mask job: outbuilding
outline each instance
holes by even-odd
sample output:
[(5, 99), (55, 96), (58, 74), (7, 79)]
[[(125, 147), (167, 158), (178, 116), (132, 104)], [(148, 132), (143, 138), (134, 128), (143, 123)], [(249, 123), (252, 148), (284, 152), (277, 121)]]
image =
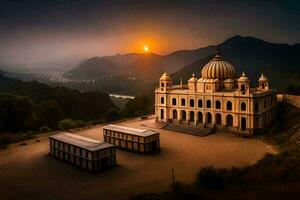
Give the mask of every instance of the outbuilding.
[(63, 132), (49, 137), (50, 139), (50, 155), (66, 162), (70, 163), (74, 165), (88, 170), (89, 171), (97, 171), (116, 166), (116, 146), (111, 144), (81, 136), (71, 133)]
[(114, 125), (111, 124), (104, 127), (103, 128), (103, 133), (104, 141), (111, 144), (118, 146), (120, 148), (125, 149), (131, 151), (142, 153), (149, 153), (158, 152), (160, 149), (160, 144), (159, 133), (153, 130), (149, 130), (133, 128), (124, 126)]

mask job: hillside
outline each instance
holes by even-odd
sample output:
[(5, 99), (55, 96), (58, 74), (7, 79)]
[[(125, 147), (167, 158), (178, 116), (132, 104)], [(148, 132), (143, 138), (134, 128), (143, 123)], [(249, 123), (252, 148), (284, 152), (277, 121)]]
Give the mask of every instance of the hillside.
[(21, 96), (28, 97), (34, 101), (38, 105), (42, 104), (50, 100), (55, 101), (63, 113), (62, 118), (68, 118), (84, 120), (93, 120), (100, 119), (107, 110), (115, 107), (108, 94), (100, 92), (87, 92), (83, 93), (78, 91), (62, 87), (51, 87), (45, 84), (40, 83), (35, 81), (30, 82), (26, 82), (5, 77), (0, 75), (0, 93), (6, 93)]
[[(216, 52), (216, 46), (209, 46), (204, 48), (200, 48), (195, 50), (180, 50), (164, 56), (153, 54), (129, 54), (92, 58), (85, 61), (75, 68), (65, 74), (66, 77), (77, 80), (80, 79), (100, 79), (104, 74), (108, 74), (112, 75), (111, 80), (104, 80), (110, 82), (116, 79), (115, 76), (122, 76), (125, 78), (129, 76), (150, 81), (157, 81), (163, 71), (166, 70), (170, 73), (174, 73), (173, 76), (176, 83), (181, 75), (186, 81), (194, 71), (198, 77), (202, 68)], [(224, 41), (220, 46), (221, 54), (225, 56), (227, 60), (233, 64), (239, 74), (244, 71), (248, 74), (250, 78), (254, 81), (259, 77), (262, 72), (270, 78), (272, 86), (278, 88), (286, 88), (288, 84), (300, 85), (300, 75), (299, 64), (300, 44), (291, 45), (285, 44), (277, 44), (268, 42), (252, 37), (243, 37), (238, 35)], [(101, 84), (101, 79), (99, 84)]]
[[(236, 36), (229, 39), (220, 45), (221, 53), (229, 62), (235, 66), (238, 75), (245, 71), (253, 83), (258, 79), (261, 73), (264, 73), (270, 80), (272, 86), (281, 89), (285, 89), (289, 84), (300, 85), (300, 72), (299, 65), (300, 57), (296, 55), (300, 54), (300, 44), (293, 45), (269, 43), (262, 40), (251, 37), (246, 37)], [(202, 67), (213, 57), (211, 56), (201, 59), (200, 59), (176, 72), (172, 76), (175, 80), (179, 81), (179, 77), (182, 76), (184, 81), (190, 78), (193, 71), (199, 77)]]
[(171, 73), (177, 71), (183, 67), (190, 64), (198, 59), (203, 58), (214, 53), (216, 49), (212, 46), (204, 48), (200, 48), (196, 50), (180, 50), (164, 56), (152, 53), (144, 54), (126, 54), (122, 55), (118, 54), (113, 56), (95, 57), (85, 60), (78, 65), (78, 66), (64, 74), (65, 78), (78, 79), (97, 79), (104, 75), (109, 74), (128, 76), (132, 76), (149, 80), (153, 80), (153, 78), (158, 78), (164, 70), (166, 70)]
[[(89, 59), (88, 59), (83, 62), (77, 67), (65, 73), (66, 78), (67, 77), (71, 77), (77, 79), (96, 79), (100, 76), (104, 74), (114, 74), (119, 73), (121, 69), (118, 66), (108, 59), (99, 57), (94, 57)], [(97, 66), (101, 66), (102, 67), (97, 67)]]

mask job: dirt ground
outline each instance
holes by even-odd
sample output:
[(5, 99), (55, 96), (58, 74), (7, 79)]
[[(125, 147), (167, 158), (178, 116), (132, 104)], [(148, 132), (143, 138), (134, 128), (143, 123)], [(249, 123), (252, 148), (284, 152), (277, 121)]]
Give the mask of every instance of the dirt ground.
[[(254, 163), (263, 156), (267, 152), (274, 153), (276, 152), (273, 148), (257, 139), (247, 139), (236, 137), (230, 134), (222, 133), (217, 133), (204, 137), (200, 137), (158, 129), (155, 129), (160, 132), (161, 152), (155, 155), (142, 155), (121, 150), (117, 150), (117, 162), (119, 166), (98, 174), (92, 174), (83, 170), (50, 157), (47, 155), (49, 151), (49, 142), (47, 136), (40, 136), (40, 143), (33, 140), (26, 141), (27, 146), (21, 146), (14, 144), (6, 149), (0, 151), (0, 199), (74, 199), (87, 199), (116, 200), (128, 199), (131, 195), (146, 192), (161, 192), (167, 190), (171, 181), (171, 168), (174, 168), (175, 175), (176, 179), (186, 182), (192, 182), (199, 168), (204, 166), (211, 165), (218, 167), (223, 167), (242, 166)], [(100, 140), (102, 140), (102, 126), (100, 125), (95, 127), (77, 132), (78, 134)], [(151, 119), (144, 121), (129, 121), (121, 123), (133, 127), (140, 127), (147, 128), (146, 126), (154, 127), (154, 123)]]

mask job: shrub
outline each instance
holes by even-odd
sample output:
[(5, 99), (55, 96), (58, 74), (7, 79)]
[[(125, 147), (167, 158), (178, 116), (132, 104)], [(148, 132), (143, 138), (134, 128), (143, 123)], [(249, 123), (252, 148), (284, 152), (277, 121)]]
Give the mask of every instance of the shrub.
[(76, 128), (77, 126), (77, 125), (76, 121), (75, 121), (71, 119), (65, 119), (60, 121), (59, 120), (58, 127), (58, 128), (62, 130)]
[(50, 130), (52, 129), (47, 126), (43, 126), (41, 127), (40, 127), (39, 131), (43, 133), (48, 132), (52, 131)]
[(76, 120), (77, 127), (82, 127), (86, 125), (84, 121), (80, 120)]
[(220, 171), (220, 170), (213, 168), (215, 167), (209, 166), (211, 167), (205, 167), (201, 169), (200, 170), (197, 175), (197, 181), (199, 185), (205, 188), (212, 189), (216, 189), (223, 188), (224, 186), (224, 179)]
[(107, 110), (104, 114), (104, 119), (108, 121), (108, 122), (113, 121), (120, 119), (120, 115), (118, 111), (119, 110), (114, 109), (111, 109)]

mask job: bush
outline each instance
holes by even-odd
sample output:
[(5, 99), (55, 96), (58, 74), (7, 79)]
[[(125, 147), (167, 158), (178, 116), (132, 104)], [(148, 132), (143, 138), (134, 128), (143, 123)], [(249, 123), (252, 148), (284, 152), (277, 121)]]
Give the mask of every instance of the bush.
[(41, 127), (40, 127), (39, 131), (42, 133), (50, 132), (51, 130), (52, 129), (47, 126), (43, 126)]
[(76, 128), (77, 126), (77, 125), (76, 121), (75, 121), (71, 119), (65, 119), (60, 121), (59, 120), (58, 127), (61, 131), (62, 130)]
[(80, 120), (76, 120), (77, 127), (82, 127), (86, 125), (84, 121)]
[(223, 188), (224, 186), (224, 179), (222, 175), (221, 174), (220, 170), (213, 168), (215, 167), (210, 166), (210, 167), (201, 168), (197, 175), (197, 181), (199, 185), (205, 188), (212, 189), (216, 189)]
[(104, 115), (104, 119), (109, 122), (112, 121), (114, 121), (120, 119), (120, 115), (118, 111), (119, 110), (114, 109), (110, 109), (106, 111)]

